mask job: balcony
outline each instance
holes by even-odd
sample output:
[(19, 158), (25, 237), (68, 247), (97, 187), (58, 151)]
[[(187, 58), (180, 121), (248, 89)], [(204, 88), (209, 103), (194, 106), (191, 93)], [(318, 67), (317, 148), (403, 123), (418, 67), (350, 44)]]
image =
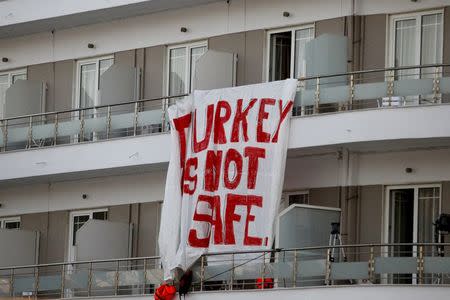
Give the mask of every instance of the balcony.
[[(268, 251), (236, 252), (232, 253), (228, 252), (204, 255), (193, 268), (194, 278), (192, 287), (193, 297), (201, 298), (201, 294), (221, 293), (232, 290), (238, 296), (243, 292), (250, 290), (257, 292), (288, 292), (295, 288), (347, 287), (356, 291), (361, 287), (392, 286), (424, 288), (448, 286), (450, 271), (450, 259), (447, 255), (450, 244), (446, 243), (434, 244), (375, 244), (279, 249)], [(162, 281), (162, 274), (158, 256), (138, 258), (88, 261), (41, 265), (21, 266), (0, 269), (0, 296), (36, 296), (40, 298), (67, 298), (111, 296), (143, 296), (151, 294)], [(343, 294), (337, 298), (346, 299)]]
[[(362, 71), (300, 79), (290, 131), (289, 149), (299, 151), (335, 151), (339, 147), (346, 147), (351, 150), (397, 149), (448, 146), (450, 135), (448, 120), (450, 113), (450, 78), (447, 70), (448, 65), (442, 64)], [(152, 168), (166, 165), (169, 159), (170, 138), (167, 134), (169, 128), (166, 113), (167, 107), (186, 94), (180, 96), (141, 100), (133, 102), (16, 117), (2, 120), (0, 139), (0, 162), (9, 172), (0, 173), (0, 180), (45, 176), (68, 173), (87, 172), (138, 167)], [(80, 161), (67, 160), (75, 155), (84, 158)]]

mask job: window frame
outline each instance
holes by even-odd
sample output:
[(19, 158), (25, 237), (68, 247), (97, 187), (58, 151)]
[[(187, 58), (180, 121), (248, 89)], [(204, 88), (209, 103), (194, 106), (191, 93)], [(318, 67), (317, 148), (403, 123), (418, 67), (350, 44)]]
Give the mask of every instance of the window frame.
[(417, 22), (419, 20), (416, 30), (416, 43), (415, 48), (420, 50), (416, 54), (415, 60), (420, 64), (422, 51), (421, 45), (422, 37), (422, 17), (428, 15), (438, 14), (442, 14), (442, 30), (441, 34), (442, 44), (442, 55), (444, 54), (443, 49), (444, 51), (444, 24), (445, 20), (444, 15), (444, 9), (436, 9), (432, 10), (421, 11), (409, 13), (395, 14), (389, 15), (387, 20), (388, 24), (387, 29), (387, 38), (388, 42), (386, 46), (387, 48), (386, 54), (387, 53), (385, 62), (386, 68), (391, 68), (395, 66), (395, 40), (396, 36), (395, 31), (395, 25), (397, 21), (408, 20), (415, 18)]
[(20, 227), (15, 229), (20, 229), (21, 227), (21, 217), (19, 216), (16, 217), (10, 217), (0, 218), (0, 229), (7, 229), (5, 225), (7, 224), (5, 223), (13, 223), (18, 222)]
[[(166, 47), (165, 71), (166, 74), (165, 77), (164, 93), (168, 96), (170, 95), (170, 53), (172, 49), (186, 48), (186, 55), (188, 59), (186, 59), (186, 67), (185, 65), (186, 74), (184, 79), (186, 80), (185, 89), (183, 94), (189, 94), (192, 92), (191, 63), (191, 48), (206, 47), (206, 51), (209, 50), (208, 40), (199, 40), (201, 41), (189, 42), (187, 43), (170, 45)], [(175, 94), (171, 96), (176, 96)]]
[(295, 32), (298, 30), (309, 29), (313, 29), (313, 38), (316, 38), (316, 28), (315, 23), (308, 23), (308, 24), (286, 27), (279, 28), (267, 30), (266, 35), (266, 47), (265, 60), (266, 60), (264, 73), (265, 81), (269, 82), (270, 78), (269, 78), (271, 46), (271, 35), (273, 34), (285, 32), (291, 32), (291, 37), (290, 70), (290, 78), (294, 78), (295, 62)]
[(73, 261), (75, 258), (75, 247), (73, 244), (73, 236), (74, 220), (73, 222), (74, 217), (78, 216), (82, 216), (89, 215), (89, 220), (93, 219), (93, 214), (97, 212), (105, 212), (109, 213), (109, 209), (107, 208), (98, 208), (96, 209), (91, 209), (83, 210), (71, 211), (69, 214), (69, 224), (68, 245), (68, 250), (67, 255), (68, 261)]
[(97, 93), (96, 91), (94, 102), (94, 106), (101, 105), (98, 92), (99, 82), (99, 69), (100, 61), (109, 59), (113, 59), (113, 65), (115, 61), (114, 53), (109, 55), (101, 56), (84, 59), (77, 60), (75, 67), (75, 77), (74, 84), (75, 84), (73, 101), (72, 105), (73, 109), (79, 109), (80, 105), (81, 75), (81, 68), (83, 65), (87, 65), (95, 63), (96, 65), (96, 71), (97, 75), (95, 80), (95, 84), (97, 88)]
[(287, 202), (287, 207), (291, 206), (291, 204), (289, 202), (289, 197), (295, 195), (308, 195), (308, 203), (302, 203), (302, 205), (308, 205), (310, 204), (309, 193), (310, 195), (309, 190), (296, 190), (298, 191), (293, 191), (285, 192), (284, 195)]
[[(18, 68), (20, 69), (16, 69), (4, 71), (0, 71), (0, 76), (8, 75), (8, 85), (7, 89), (10, 88), (13, 83), (13, 80), (14, 76), (21, 75), (25, 75), (25, 76), (27, 80), (28, 76), (27, 68)], [(3, 101), (7, 99), (1, 99), (1, 104), (0, 102), (1, 108), (0, 115), (0, 119), (3, 119), (4, 117), (4, 108), (5, 104)]]

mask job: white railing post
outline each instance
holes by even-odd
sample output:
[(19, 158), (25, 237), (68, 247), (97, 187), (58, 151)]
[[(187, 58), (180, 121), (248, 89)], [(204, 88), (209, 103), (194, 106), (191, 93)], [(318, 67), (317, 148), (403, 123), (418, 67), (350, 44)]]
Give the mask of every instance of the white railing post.
[(32, 126), (33, 118), (31, 115), (29, 118), (29, 122), (28, 135), (27, 148), (31, 148), (32, 144), (33, 129)]
[(396, 71), (392, 70), (387, 73), (389, 73), (388, 78), (387, 92), (388, 98), (388, 106), (391, 106), (392, 104), (392, 98), (394, 95), (394, 76), (395, 72)]
[(106, 133), (106, 139), (109, 139), (110, 135), (111, 127), (111, 106), (108, 106), (107, 109), (107, 116)]
[(440, 92), (440, 82), (439, 73), (440, 73), (439, 69), (440, 69), (439, 67), (435, 67), (435, 69), (433, 81), (433, 103), (437, 103), (438, 101), (438, 96)]
[(133, 130), (133, 134), (135, 137), (137, 133), (138, 119), (138, 102), (135, 102), (134, 109), (134, 115)]
[(7, 148), (8, 136), (8, 121), (6, 118), (3, 122), (3, 151), (5, 152)]
[(80, 134), (79, 141), (82, 142), (84, 141), (84, 126), (85, 120), (84, 122), (85, 115), (85, 111), (86, 110), (82, 109), (79, 111), (80, 115), (80, 131), (79, 136)]
[(319, 113), (320, 95), (320, 78), (318, 77), (316, 78), (316, 82), (315, 99), (313, 112), (314, 114)]
[(201, 257), (200, 278), (200, 291), (203, 291), (204, 283), (204, 277), (205, 271), (204, 273), (205, 264), (204, 259), (205, 261), (205, 257), (203, 254)]
[(53, 145), (57, 145), (58, 131), (59, 122), (58, 117), (58, 113), (55, 114), (54, 126), (54, 130)]
[(297, 262), (297, 250), (294, 250), (293, 268), (293, 287), (296, 287), (297, 271), (298, 273), (297, 267), (298, 263)]
[(347, 110), (352, 110), (353, 108), (353, 104), (355, 92), (354, 76), (353, 73), (350, 77), (350, 96), (348, 104), (348, 106)]

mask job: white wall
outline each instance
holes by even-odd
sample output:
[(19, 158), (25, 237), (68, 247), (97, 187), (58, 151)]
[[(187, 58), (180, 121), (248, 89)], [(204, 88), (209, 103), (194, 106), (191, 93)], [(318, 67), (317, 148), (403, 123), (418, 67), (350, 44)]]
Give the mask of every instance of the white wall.
[(144, 166), (150, 164), (167, 163), (169, 159), (170, 140), (168, 134), (156, 134), (154, 135), (120, 139), (90, 143), (68, 145), (25, 151), (19, 151), (8, 153), (2, 153), (0, 156), (0, 166), (2, 166), (2, 172), (0, 172), (0, 180), (12, 179), (60, 174), (73, 173), (85, 171), (97, 171), (102, 170), (106, 176), (110, 169), (124, 167)]
[[(0, 40), (0, 53), (11, 60), (7, 63), (0, 64), (0, 70), (11, 69), (39, 63), (107, 54), (119, 51), (157, 45), (178, 43), (190, 40), (203, 39), (213, 36), (243, 31), (272, 28), (309, 23), (319, 20), (351, 15), (351, 0), (334, 1), (330, 0), (317, 0), (313, 1), (301, 0), (232, 0), (229, 5), (224, 1), (180, 9), (164, 11), (148, 15), (128, 18), (109, 22), (83, 26), (57, 31), (53, 34), (46, 32), (23, 37)], [(450, 5), (449, 1), (436, 0), (412, 2), (408, 1), (387, 1), (377, 2), (366, 0), (360, 0), (355, 7), (358, 14), (384, 13), (398, 11), (402, 12), (445, 5)], [(5, 1), (1, 4), (14, 6), (13, 16), (5, 18), (30, 19), (44, 17), (46, 9), (23, 9), (31, 0)], [(57, 15), (63, 13), (64, 5), (53, 6), (49, 4), (50, 10), (47, 14)], [(103, 5), (105, 1), (89, 1), (88, 9)], [(75, 11), (80, 10), (82, 5), (78, 4), (70, 4), (67, 9)], [(115, 6), (125, 1), (115, 0), (106, 5)], [(87, 44), (93, 42), (97, 46), (93, 49), (87, 49)], [(282, 16), (283, 11), (289, 11), (291, 16), (287, 18)], [(180, 33), (181, 26), (189, 28), (187, 33)], [(17, 16), (18, 8), (22, 12)], [(75, 3), (80, 1), (63, 1)], [(56, 1), (46, 0), (47, 3)], [(11, 20), (2, 22), (15, 22)], [(16, 2), (21, 5), (16, 7)]]
[[(26, 184), (0, 188), (0, 202), (2, 206), (0, 209), (0, 216), (18, 215), (26, 213), (34, 213), (50, 211), (84, 209), (99, 207), (105, 207), (124, 204), (163, 201), (166, 174), (165, 170), (142, 174), (104, 177), (73, 181), (57, 182), (41, 184)], [(83, 193), (87, 195), (87, 199), (82, 198)]]
[(43, 19), (68, 15), (83, 12), (108, 8), (135, 3), (142, 2), (146, 0), (80, 0), (76, 1), (70, 0), (42, 0), (38, 1), (32, 0), (9, 0), (9, 1), (0, 1), (0, 26), (3, 26)]
[[(334, 153), (321, 155), (292, 158), (288, 158), (285, 176), (284, 191), (290, 191), (344, 185), (375, 185), (382, 184), (386, 185), (424, 183), (450, 181), (450, 149), (438, 149), (434, 150), (407, 151), (380, 153), (350, 153), (350, 164), (345, 163), (345, 158), (341, 159)], [(141, 174), (103, 177), (41, 184), (18, 184), (11, 186), (4, 186), (0, 188), (0, 216), (16, 215), (49, 211), (82, 209), (134, 203), (163, 201), (166, 171), (155, 171)], [(406, 166), (414, 169), (412, 173), (405, 173)], [(88, 194), (88, 199), (82, 199), (82, 194)], [(350, 173), (348, 181), (345, 177), (346, 173)]]
[[(447, 123), (450, 115), (450, 105), (433, 106), (411, 107), (346, 112), (311, 116), (291, 119), (291, 124), (289, 142), (289, 149), (302, 152), (310, 148), (314, 149), (329, 148), (336, 152), (341, 147), (348, 148), (352, 151), (387, 151), (387, 145), (401, 149), (412, 147), (411, 141), (421, 141), (423, 147), (435, 147), (438, 140), (446, 140), (449, 146), (450, 128)], [(3, 169), (0, 173), (0, 181), (12, 179), (27, 178), (81, 172), (102, 172), (107, 176), (110, 169), (125, 168), (154, 165), (169, 162), (170, 138), (168, 134), (156, 134), (148, 136), (134, 137), (99, 142), (69, 145), (22, 151), (0, 153), (0, 165)], [(339, 182), (343, 185), (348, 185), (346, 177), (350, 175), (329, 173), (327, 169), (318, 169), (323, 174), (326, 182)], [(312, 169), (312, 162), (307, 161), (300, 163), (297, 169)], [(298, 175), (304, 177), (306, 183), (314, 180), (307, 175)], [(327, 161), (322, 158), (316, 160), (322, 164)]]
[[(446, 181), (450, 180), (450, 149), (442, 149), (402, 152), (382, 153), (362, 154), (358, 155), (353, 177), (353, 185), (386, 184), (397, 184), (420, 183)], [(406, 173), (405, 170), (408, 166), (413, 169), (413, 173)]]
[(433, 138), (443, 138), (450, 137), (450, 127), (448, 124), (448, 119), (450, 115), (450, 105), (438, 105), (436, 106), (426, 106), (397, 107), (359, 111), (353, 111), (316, 115), (294, 119), (291, 123), (291, 133), (289, 141), (289, 149), (354, 143), (373, 141), (384, 141)]
[[(313, 188), (339, 186), (372, 185), (385, 185), (431, 183), (450, 180), (450, 148), (444, 149), (436, 149), (374, 153), (351, 153), (348, 165), (344, 159), (338, 159), (337, 154), (333, 153), (322, 155), (293, 158), (289, 158), (287, 164), (286, 169), (284, 189), (288, 191)], [(413, 169), (413, 173), (406, 173), (405, 169), (409, 167)], [(347, 173), (349, 178), (345, 178)]]

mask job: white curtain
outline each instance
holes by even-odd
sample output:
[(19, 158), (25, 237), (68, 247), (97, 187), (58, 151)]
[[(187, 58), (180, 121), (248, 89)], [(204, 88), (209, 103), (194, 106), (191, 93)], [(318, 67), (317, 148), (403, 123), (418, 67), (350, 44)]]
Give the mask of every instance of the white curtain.
[(295, 35), (295, 56), (294, 77), (299, 78), (305, 75), (306, 70), (305, 69), (305, 62), (304, 64), (305, 58), (304, 59), (305, 51), (305, 44), (314, 38), (314, 28), (307, 28), (305, 29), (296, 30)]
[(206, 46), (203, 46), (199, 47), (191, 48), (190, 59), (190, 92), (194, 91), (193, 90), (193, 79), (195, 75), (196, 64), (198, 59), (207, 51), (207, 47)]
[[(442, 14), (434, 14), (422, 16), (421, 37), (421, 64), (435, 64), (442, 63)], [(422, 77), (428, 77), (430, 78), (434, 76), (434, 68), (428, 68), (422, 70)]]
[(0, 75), (0, 117), (3, 118), (3, 112), (5, 101), (5, 93), (9, 86), (9, 75), (5, 74), (7, 75)]
[(185, 80), (186, 76), (186, 50), (188, 50), (184, 47), (182, 48), (170, 49), (169, 70), (169, 96), (178, 95), (185, 93), (186, 89), (186, 84)]
[(80, 96), (80, 108), (95, 106), (95, 94), (97, 89), (95, 85), (96, 79), (96, 62), (91, 64), (81, 65)]
[[(395, 67), (409, 66), (419, 64), (416, 60), (417, 55), (417, 51), (419, 51), (416, 46), (417, 38), (416, 32), (417, 28), (417, 22), (415, 18), (414, 19), (402, 20), (396, 21), (395, 26)], [(411, 69), (409, 70), (402, 70), (397, 72), (397, 74), (406, 79), (412, 78), (411, 75), (416, 74), (418, 70)]]

